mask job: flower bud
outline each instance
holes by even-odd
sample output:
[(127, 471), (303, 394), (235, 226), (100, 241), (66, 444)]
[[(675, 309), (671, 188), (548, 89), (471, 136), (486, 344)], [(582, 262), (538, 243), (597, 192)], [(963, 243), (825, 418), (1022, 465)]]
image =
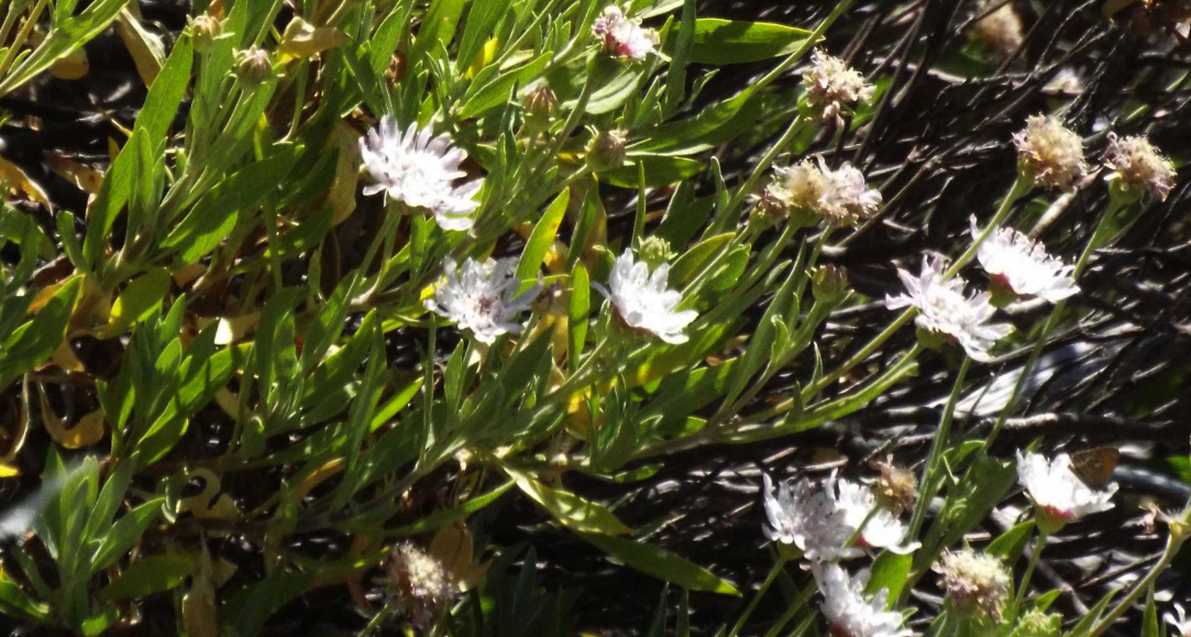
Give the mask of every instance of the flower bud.
[(948, 599), (958, 611), (975, 619), (985, 619), (999, 621), (1009, 594), (1010, 576), (1008, 571), (997, 557), (967, 549), (955, 552), (945, 551), (939, 563), (933, 569), (942, 575), (942, 583)]
[(1016, 627), (1010, 637), (1059, 637), (1061, 630), (1062, 617), (1054, 613), (1049, 613), (1035, 608), (1026, 612), (1019, 620)]
[(532, 89), (525, 97), (523, 103), (526, 123), (535, 133), (545, 130), (551, 118), (557, 110), (558, 98), (548, 84), (542, 83)]
[(595, 135), (587, 147), (587, 162), (596, 172), (619, 168), (625, 163), (627, 134), (624, 130), (614, 129), (606, 131), (602, 131)]
[(215, 40), (221, 36), (223, 29), (222, 22), (213, 16), (204, 13), (192, 18), (188, 18), (188, 23), (193, 43), (194, 49), (200, 52), (207, 50)]
[(1115, 171), (1105, 178), (1113, 185), (1138, 198), (1147, 193), (1159, 201), (1164, 201), (1174, 184), (1175, 172), (1173, 164), (1152, 145), (1146, 138), (1139, 136), (1131, 136), (1119, 138), (1113, 133), (1109, 133), (1107, 147), (1105, 153), (1105, 165)]
[(661, 264), (670, 262), (675, 256), (668, 241), (660, 237), (652, 236), (643, 240), (637, 252), (641, 261), (645, 262), (652, 270)]
[(1054, 116), (1034, 115), (1028, 118), (1026, 128), (1013, 135), (1013, 141), (1018, 151), (1019, 171), (1038, 186), (1071, 192), (1076, 181), (1088, 171), (1080, 136), (1066, 127)]
[(254, 85), (262, 82), (271, 77), (273, 70), (269, 53), (261, 48), (254, 47), (249, 49), (238, 51), (236, 55), (237, 66), (236, 71), (237, 77), (246, 84)]
[(812, 274), (812, 292), (816, 301), (831, 306), (838, 304), (848, 295), (849, 287), (848, 280), (845, 270), (837, 266), (828, 264), (816, 267)]

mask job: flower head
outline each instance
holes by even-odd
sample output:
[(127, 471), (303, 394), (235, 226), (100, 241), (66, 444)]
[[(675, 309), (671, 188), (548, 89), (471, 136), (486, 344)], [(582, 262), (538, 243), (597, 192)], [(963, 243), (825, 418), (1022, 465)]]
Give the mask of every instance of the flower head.
[(1178, 635), (1173, 637), (1191, 637), (1191, 620), (1187, 616), (1185, 610), (1182, 605), (1177, 603), (1173, 604), (1175, 611), (1174, 613), (1169, 612), (1164, 614), (1164, 620), (1173, 626)]
[(393, 117), (385, 116), (377, 127), (368, 131), (367, 135), (359, 141), (364, 168), (373, 182), (363, 189), (365, 196), (383, 192), (389, 197), (413, 208), (424, 208), (433, 212), (438, 225), (445, 230), (469, 230), (473, 224), (471, 214), (480, 204), (473, 198), (482, 186), (482, 179), (472, 180), (456, 187), (455, 182), (467, 174), (458, 168), (467, 155), (464, 151), (453, 146), (449, 137), (445, 134), (433, 137), (430, 128), (420, 129), (413, 123), (402, 133)]
[(654, 30), (641, 27), (640, 21), (628, 18), (618, 6), (614, 4), (606, 7), (602, 13), (592, 24), (592, 34), (601, 41), (605, 51), (620, 58), (637, 61), (645, 59), (650, 53), (654, 52), (658, 42), (658, 36)]
[(837, 564), (816, 564), (812, 568), (817, 585), (824, 598), (821, 609), (831, 628), (831, 634), (840, 637), (908, 637), (914, 635), (911, 630), (903, 626), (904, 618), (900, 613), (887, 610), (888, 589), (883, 589), (871, 598), (864, 593), (870, 574), (868, 570), (862, 570), (854, 578)]
[(519, 282), (515, 275), (517, 258), (510, 258), (497, 260), (489, 259), (478, 262), (468, 257), (460, 270), (454, 261), (446, 260), (443, 265), (445, 281), (424, 304), (428, 309), (451, 319), (462, 329), (470, 329), (477, 341), (491, 345), (499, 335), (507, 333), (519, 334), (522, 327), (516, 316), (528, 307), (542, 288), (536, 285), (521, 295), (516, 294)]
[(981, 617), (999, 621), (1009, 593), (1010, 575), (1004, 564), (996, 557), (969, 549), (957, 551), (945, 551), (934, 569), (942, 575), (943, 587), (949, 600), (963, 611)]
[(1018, 621), (1011, 637), (1057, 637), (1061, 634), (1062, 619), (1061, 615), (1047, 612), (1037, 608), (1033, 608), (1025, 613)]
[[(996, 9), (973, 24), (971, 34), (976, 39), (1000, 56), (1009, 56), (1023, 44), (1023, 27), (1021, 19), (1010, 2), (1006, 2)], [(982, 7), (981, 12), (987, 10)]]
[(1106, 178), (1111, 181), (1119, 181), (1125, 188), (1141, 192), (1147, 192), (1157, 200), (1164, 201), (1173, 186), (1176, 173), (1172, 162), (1157, 150), (1146, 138), (1139, 136), (1131, 136), (1119, 138), (1113, 133), (1109, 133), (1105, 157), (1105, 164), (1114, 171)]
[(1018, 451), (1018, 479), (1037, 509), (1038, 524), (1049, 532), (1056, 531), (1068, 522), (1077, 520), (1088, 514), (1113, 509), (1112, 497), (1118, 488), (1117, 483), (1109, 483), (1104, 490), (1093, 490), (1073, 472), (1069, 455), (1063, 452), (1049, 462), (1042, 454)]
[(1027, 118), (1026, 128), (1014, 134), (1013, 140), (1018, 152), (1019, 164), (1036, 185), (1067, 191), (1073, 190), (1074, 182), (1088, 172), (1080, 136), (1063, 125), (1057, 118), (1047, 115), (1034, 115)]
[(818, 158), (817, 166), (806, 160), (790, 166), (777, 168), (774, 179), (767, 188), (762, 199), (778, 203), (789, 210), (806, 210), (817, 214), (830, 224), (838, 226), (853, 226), (870, 217), (880, 206), (882, 199), (880, 192), (867, 186), (863, 173), (845, 161), (838, 169), (831, 170), (822, 159)]
[[(775, 495), (771, 479), (763, 477), (764, 499), (768, 525), (763, 532), (773, 541), (796, 545), (810, 561), (832, 561), (864, 555), (864, 549), (886, 549), (899, 554), (906, 554), (918, 548), (919, 544), (901, 544), (907, 530), (890, 511), (880, 506), (871, 490), (864, 486), (833, 475), (820, 489), (804, 478), (793, 485), (782, 483)], [(848, 544), (859, 529), (855, 544)]]
[(887, 297), (886, 306), (891, 309), (911, 306), (917, 309), (916, 325), (924, 331), (952, 339), (960, 344), (972, 359), (984, 362), (992, 359), (989, 351), (998, 341), (1012, 331), (1012, 325), (1000, 323), (988, 323), (996, 310), (990, 303), (990, 294), (986, 292), (969, 298), (966, 294), (964, 281), (959, 278), (944, 279), (944, 261), (940, 255), (928, 253), (924, 256), (921, 272), (917, 277), (899, 268), (898, 274), (906, 290), (905, 294)]
[[(1003, 287), (1020, 296), (1039, 296), (1052, 303), (1056, 303), (1078, 293), (1079, 289), (1072, 277), (1074, 266), (1066, 264), (1047, 253), (1044, 246), (1012, 228), (1002, 227), (993, 232), (978, 248), (977, 259), (996, 284)], [(970, 218), (970, 230), (974, 238), (980, 233), (975, 216)]]
[(858, 72), (841, 59), (817, 49), (812, 56), (811, 65), (803, 72), (802, 79), (806, 91), (807, 101), (822, 119), (833, 119), (841, 116), (857, 103), (872, 100), (875, 88)]
[(895, 512), (905, 512), (912, 508), (917, 498), (917, 479), (912, 471), (894, 464), (892, 454), (885, 460), (872, 463), (880, 474), (875, 481), (876, 492), (880, 501), (891, 508)]
[(665, 262), (651, 271), (645, 262), (635, 262), (632, 250), (626, 250), (615, 262), (609, 281), (608, 289), (597, 286), (601, 293), (610, 298), (618, 317), (629, 327), (646, 331), (671, 344), (680, 344), (689, 340), (683, 329), (699, 315), (695, 310), (676, 310), (682, 298), (680, 292), (667, 288), (669, 264)]
[(405, 542), (394, 548), (388, 563), (388, 575), (389, 583), (397, 594), (405, 611), (413, 624), (425, 629), (431, 625), (438, 610), (458, 592), (458, 585), (439, 561), (410, 542)]

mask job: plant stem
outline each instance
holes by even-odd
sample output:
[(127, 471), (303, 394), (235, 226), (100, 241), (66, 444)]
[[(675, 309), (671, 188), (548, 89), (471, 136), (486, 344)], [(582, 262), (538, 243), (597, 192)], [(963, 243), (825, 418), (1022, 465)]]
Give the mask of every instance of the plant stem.
[(367, 637), (380, 627), (392, 612), (392, 600), (387, 600), (385, 604), (361, 631), (357, 635), (357, 637)]
[(1026, 570), (1018, 587), (1015, 596), (1013, 607), (1015, 611), (1019, 608), (1028, 591), (1030, 582), (1034, 571), (1039, 561), (1043, 549), (1047, 541), (1048, 534), (1039, 530)]
[(927, 507), (939, 482), (937, 474), (941, 463), (941, 456), (949, 438), (954, 412), (972, 361), (971, 357), (965, 356), (958, 371), (934, 437), (924, 469), (921, 481), (922, 489), (917, 501), (911, 520), (907, 537), (916, 537), (924, 520)]
[(756, 592), (729, 633), (727, 637), (736, 637), (744, 627), (746, 622), (753, 612), (772, 584), (781, 573), (787, 561), (786, 558), (779, 555), (766, 578), (760, 587)]
[(765, 637), (776, 637), (784, 628), (797, 614), (805, 605), (817, 590), (815, 583), (812, 579), (797, 593), (789, 608), (778, 618), (768, 632), (765, 633)]

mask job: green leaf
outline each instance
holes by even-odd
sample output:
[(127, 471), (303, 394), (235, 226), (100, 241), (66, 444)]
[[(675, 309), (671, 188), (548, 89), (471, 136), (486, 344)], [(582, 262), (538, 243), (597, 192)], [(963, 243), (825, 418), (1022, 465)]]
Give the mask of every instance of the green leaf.
[(640, 182), (638, 165), (643, 163), (645, 171), (645, 185), (652, 187), (663, 186), (688, 179), (702, 172), (704, 166), (701, 161), (684, 157), (641, 153), (634, 153), (629, 155), (626, 166), (599, 173), (599, 178), (601, 182), (620, 187), (635, 189), (640, 187)]
[(0, 388), (4, 387), (16, 377), (48, 359), (58, 347), (65, 337), (67, 325), (80, 291), (83, 280), (81, 276), (75, 276), (65, 282), (43, 307), (30, 319), (11, 332), (0, 346)]
[[(812, 32), (807, 30), (776, 23), (740, 21), (716, 18), (700, 18), (695, 21), (693, 44), (690, 53), (690, 61), (703, 64), (722, 65), (754, 62), (788, 54), (802, 45)], [(672, 38), (664, 50), (673, 51), (678, 41)]]
[(410, 59), (411, 64), (416, 64), (430, 51), (437, 45), (447, 46), (452, 40), (466, 0), (435, 0), (426, 14), (417, 35)]
[(492, 34), (500, 19), (509, 6), (507, 0), (473, 0), (467, 16), (463, 33), (460, 40), (458, 50), (457, 63), (460, 68), (465, 68), (469, 66)]
[(599, 536), (628, 534), (630, 530), (609, 510), (601, 505), (564, 490), (548, 487), (527, 474), (504, 465), (504, 470), (527, 496), (552, 515), (563, 525), (577, 532), (602, 534)]
[(154, 148), (165, 137), (189, 86), (193, 57), (192, 39), (186, 35), (178, 40), (161, 70), (153, 80), (142, 108), (138, 114), (134, 128), (145, 128), (147, 135), (147, 139)]
[(991, 542), (985, 550), (989, 554), (998, 557), (1008, 565), (1012, 565), (1019, 559), (1023, 552), (1031, 531), (1035, 527), (1032, 519), (1018, 524), (1004, 532)]
[(386, 535), (399, 536), (406, 536), (417, 535), (433, 531), (463, 519), (497, 501), (502, 495), (514, 486), (515, 481), (509, 481), (484, 494), (468, 500), (450, 509), (436, 512), (426, 516), (411, 524), (386, 532)]
[[(48, 68), (56, 61), (69, 55), (105, 30), (130, 0), (97, 0), (76, 16), (60, 21), (55, 20), (48, 34), (34, 50), (11, 67), (0, 81), (0, 96), (4, 96), (35, 77)], [(58, 12), (59, 17), (66, 14)]]
[(589, 275), (582, 262), (575, 264), (571, 278), (571, 293), (568, 308), (568, 326), (569, 332), (567, 357), (572, 373), (577, 369), (586, 340), (588, 325), (588, 317), (590, 310), (590, 297), (591, 291)]
[(700, 109), (696, 116), (686, 119), (662, 124), (635, 133), (635, 137), (644, 141), (629, 148), (631, 153), (663, 153), (673, 155), (686, 155), (704, 151), (754, 129), (763, 111), (763, 106), (751, 86), (725, 101)]
[(133, 509), (115, 522), (105, 536), (102, 542), (92, 557), (89, 571), (93, 574), (114, 564), (130, 550), (141, 538), (146, 529), (160, 514), (164, 498), (158, 497), (148, 501)]
[(120, 600), (144, 597), (179, 586), (194, 571), (195, 565), (192, 555), (167, 553), (152, 556), (134, 561), (110, 584), (99, 592), (99, 599), (106, 603)]
[(524, 292), (538, 276), (542, 264), (555, 240), (559, 226), (568, 207), (570, 196), (570, 189), (565, 187), (549, 205), (535, 226), (526, 244), (516, 270), (517, 279), (522, 282), (520, 291)]
[(865, 592), (873, 596), (883, 589), (888, 589), (888, 601), (890, 610), (896, 604), (908, 580), (914, 557), (910, 554), (903, 555), (884, 550), (872, 566), (871, 576)]
[(144, 320), (161, 308), (172, 281), (169, 271), (163, 268), (156, 268), (150, 270), (127, 285), (117, 298), (111, 309), (108, 325), (103, 329), (103, 333), (109, 336), (114, 336), (120, 334), (129, 327)]
[(0, 610), (6, 615), (25, 618), (40, 622), (45, 621), (49, 616), (50, 608), (47, 604), (33, 600), (15, 582), (0, 578)]
[(1146, 591), (1146, 605), (1143, 614), (1143, 621), (1141, 637), (1161, 637), (1156, 603), (1155, 602), (1153, 585), (1151, 584)]
[(714, 256), (723, 250), (734, 237), (735, 233), (727, 232), (705, 239), (689, 249), (674, 262), (669, 278), (671, 286), (677, 286), (684, 285), (691, 280), (711, 261)]
[(83, 242), (83, 257), (89, 270), (99, 264), (112, 226), (131, 195), (137, 163), (137, 149), (140, 138), (149, 135), (145, 128), (137, 128), (113, 161), (105, 176), (99, 191), (87, 212), (87, 227)]
[(248, 637), (258, 635), (268, 618), (292, 600), (303, 593), (313, 583), (314, 575), (289, 571), (278, 568), (262, 580), (254, 583), (230, 598), (226, 605), (226, 613), (221, 610), (220, 615), (229, 621), (230, 625), (225, 633)]
[(729, 582), (717, 576), (708, 570), (660, 547), (632, 539), (628, 539), (590, 533), (580, 533), (582, 538), (628, 566), (642, 572), (691, 590), (717, 593), (726, 595), (739, 596), (738, 590)]

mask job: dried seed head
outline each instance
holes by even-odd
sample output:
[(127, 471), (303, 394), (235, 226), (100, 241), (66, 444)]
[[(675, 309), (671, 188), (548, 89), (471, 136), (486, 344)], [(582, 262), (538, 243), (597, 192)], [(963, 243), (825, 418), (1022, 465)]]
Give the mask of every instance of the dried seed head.
[(627, 132), (619, 128), (600, 132), (593, 137), (587, 148), (587, 161), (596, 172), (622, 167), (624, 163), (626, 154)]
[(1027, 126), (1012, 137), (1018, 151), (1019, 165), (1022, 171), (1039, 186), (1068, 191), (1072, 190), (1076, 181), (1088, 171), (1080, 136), (1063, 125), (1057, 118), (1047, 115), (1034, 115), (1027, 118)]
[(833, 226), (854, 226), (871, 216), (880, 207), (882, 196), (876, 189), (869, 189), (862, 173), (850, 164), (846, 163), (832, 171), (820, 157), (816, 166), (806, 159), (795, 165), (775, 169), (774, 179), (767, 188), (760, 200), (781, 204), (788, 211), (811, 211)]
[[(999, 55), (1003, 57), (1009, 56), (1023, 44), (1023, 27), (1021, 19), (1014, 8), (1011, 2), (1007, 2), (973, 24), (971, 28), (971, 33), (974, 38)], [(987, 9), (983, 7), (981, 14)]]
[(1119, 138), (1113, 133), (1109, 133), (1107, 148), (1105, 154), (1105, 165), (1115, 171), (1106, 178), (1118, 184), (1125, 189), (1138, 194), (1148, 192), (1151, 196), (1160, 201), (1165, 200), (1174, 184), (1175, 170), (1170, 160), (1162, 154), (1146, 139), (1140, 136), (1131, 136)]
[(439, 561), (410, 542), (405, 542), (395, 547), (390, 557), (388, 568), (390, 584), (396, 592), (406, 613), (414, 625), (425, 630), (431, 625), (439, 609), (457, 593), (458, 587)]
[(834, 119), (843, 115), (859, 102), (871, 100), (875, 88), (866, 81), (860, 73), (846, 64), (843, 60), (819, 50), (814, 52), (811, 65), (803, 74), (802, 79), (805, 87), (807, 100), (814, 111), (824, 120)]
[(204, 13), (192, 18), (188, 18), (188, 24), (195, 50), (202, 52), (209, 48), (212, 43), (222, 34), (222, 22), (209, 14)]
[(256, 47), (238, 51), (236, 55), (237, 66), (236, 71), (237, 77), (246, 84), (258, 84), (269, 78), (272, 74), (272, 64), (269, 53), (263, 49)]
[(1000, 560), (993, 556), (967, 549), (955, 552), (949, 551), (944, 552), (939, 563), (933, 568), (942, 575), (943, 585), (949, 600), (962, 612), (978, 617), (998, 621), (1009, 593), (1010, 575)]
[(898, 512), (904, 512), (912, 509), (917, 498), (917, 478), (912, 471), (893, 464), (893, 459), (890, 455), (883, 461), (877, 461), (872, 464), (879, 471), (879, 476), (876, 481), (876, 491), (881, 500), (888, 506)]

